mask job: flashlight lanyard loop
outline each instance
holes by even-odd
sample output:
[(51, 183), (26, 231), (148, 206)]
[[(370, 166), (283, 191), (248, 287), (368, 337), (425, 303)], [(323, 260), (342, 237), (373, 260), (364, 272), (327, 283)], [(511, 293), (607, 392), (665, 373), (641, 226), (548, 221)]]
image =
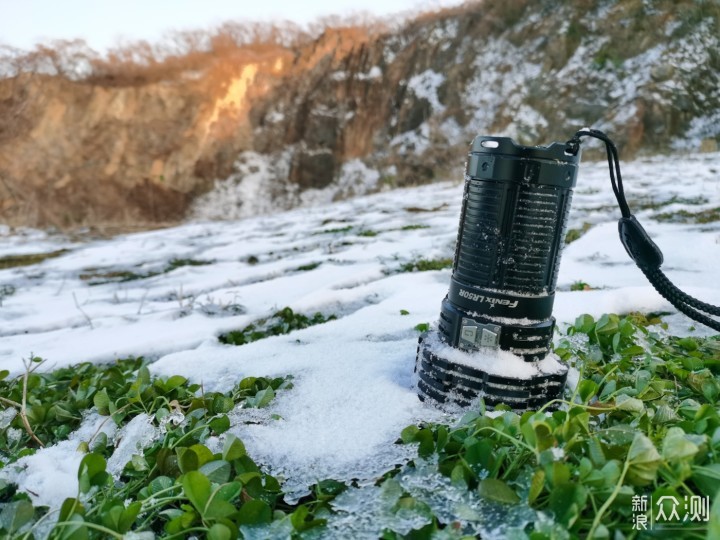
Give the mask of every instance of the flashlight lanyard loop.
[(628, 254), (642, 271), (656, 290), (675, 307), (690, 318), (720, 332), (720, 322), (709, 317), (705, 314), (720, 316), (720, 307), (705, 303), (685, 293), (676, 287), (659, 268), (663, 262), (663, 254), (631, 212), (625, 197), (620, 167), (618, 150), (612, 140), (604, 132), (594, 129), (581, 129), (566, 144), (566, 153), (576, 155), (579, 150), (582, 137), (593, 137), (605, 143), (612, 188), (618, 203), (622, 216), (619, 222), (619, 230), (620, 238)]
[(623, 187), (622, 177), (620, 169), (618, 150), (612, 140), (606, 134), (601, 131), (593, 129), (582, 129), (577, 132), (567, 144), (566, 148), (566, 152), (576, 155), (579, 149), (581, 141), (581, 137), (589, 136), (600, 140), (604, 142), (606, 147), (610, 177), (613, 190), (623, 217), (628, 218), (632, 215), (626, 200)]

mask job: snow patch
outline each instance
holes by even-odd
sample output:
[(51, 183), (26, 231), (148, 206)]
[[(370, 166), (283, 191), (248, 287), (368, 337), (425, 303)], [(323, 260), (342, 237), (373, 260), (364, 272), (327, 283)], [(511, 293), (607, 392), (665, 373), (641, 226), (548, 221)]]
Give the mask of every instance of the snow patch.
[(283, 207), (283, 202), (277, 191), (279, 179), (286, 178), (289, 167), (289, 155), (277, 156), (269, 156), (247, 151), (241, 154), (235, 164), (236, 172), (225, 180), (216, 181), (213, 189), (195, 200), (191, 213), (192, 218), (199, 220), (220, 220), (241, 219), (256, 215), (272, 213)]
[(380, 175), (378, 171), (369, 167), (359, 159), (354, 159), (342, 164), (338, 179), (325, 188), (319, 189), (309, 189), (300, 193), (299, 197), (301, 206), (314, 206), (322, 204), (328, 204), (335, 200), (340, 200), (369, 193), (376, 189)]
[[(478, 133), (494, 131), (496, 135), (517, 136), (517, 130), (522, 126), (531, 126), (542, 116), (531, 108), (524, 105), (524, 99), (527, 95), (530, 83), (541, 75), (543, 65), (530, 61), (524, 50), (503, 39), (496, 39), (483, 44), (482, 55), (478, 55), (474, 62), (476, 75), (468, 84), (463, 95), (463, 101), (473, 113), (473, 119), (469, 125)], [(510, 128), (513, 133), (495, 129), (498, 114), (504, 106), (506, 115), (515, 119), (515, 125)]]
[(77, 449), (81, 442), (89, 442), (97, 433), (103, 432), (112, 440), (116, 432), (116, 425), (110, 418), (101, 416), (94, 411), (86, 416), (78, 429), (69, 435), (67, 439), (49, 447), (39, 449), (33, 455), (25, 456), (15, 462), (0, 469), (0, 477), (18, 486), (18, 490), (28, 494), (35, 506), (48, 506), (51, 511), (58, 509), (66, 498), (78, 496), (78, 468), (85, 454)]
[(445, 76), (430, 69), (410, 78), (407, 86), (417, 97), (425, 99), (430, 103), (433, 113), (440, 113), (445, 110), (445, 106), (441, 104), (438, 95), (438, 89), (445, 81)]
[(430, 331), (425, 339), (428, 349), (437, 356), (451, 362), (481, 370), (489, 374), (525, 380), (542, 375), (546, 375), (558, 373), (566, 369), (557, 356), (553, 353), (548, 354), (544, 359), (538, 362), (526, 362), (520, 357), (505, 350), (488, 348), (471, 352), (467, 352), (451, 346), (441, 341), (438, 331)]
[(85, 454), (78, 450), (79, 440), (66, 440), (47, 448), (40, 450), (31, 456), (26, 456), (0, 470), (0, 477), (10, 482), (17, 484), (18, 490), (29, 495), (34, 505), (39, 506), (46, 506), (56, 510), (66, 498), (78, 496), (78, 469), (81, 461)]
[(720, 111), (716, 111), (715, 113), (701, 117), (694, 118), (691, 122), (686, 132), (685, 138), (673, 141), (673, 148), (680, 150), (688, 150), (695, 151), (699, 149), (703, 139), (720, 139)]
[(395, 136), (390, 142), (390, 146), (397, 147), (398, 151), (405, 153), (413, 153), (417, 155), (423, 154), (430, 146), (430, 125), (426, 122), (414, 131), (409, 131)]
[(133, 455), (137, 454), (142, 455), (143, 450), (151, 444), (159, 436), (160, 430), (153, 425), (152, 417), (144, 413), (141, 413), (130, 420), (119, 432), (117, 438), (118, 443), (112, 455), (107, 462), (107, 471), (118, 479), (126, 464), (131, 461)]

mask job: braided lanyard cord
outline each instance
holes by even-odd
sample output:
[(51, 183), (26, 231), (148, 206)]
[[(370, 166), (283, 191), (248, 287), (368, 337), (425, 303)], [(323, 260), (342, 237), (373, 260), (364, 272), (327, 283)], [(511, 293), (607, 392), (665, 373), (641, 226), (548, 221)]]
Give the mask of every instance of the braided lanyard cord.
[(666, 299), (677, 309), (692, 319), (720, 332), (720, 321), (711, 318), (706, 314), (720, 316), (720, 307), (705, 303), (685, 293), (676, 287), (659, 268), (663, 262), (663, 254), (631, 212), (625, 197), (617, 148), (610, 138), (603, 132), (593, 129), (581, 129), (566, 144), (566, 153), (576, 155), (579, 149), (582, 137), (593, 137), (605, 143), (611, 182), (622, 216), (619, 222), (619, 230), (620, 238), (627, 252), (660, 295)]

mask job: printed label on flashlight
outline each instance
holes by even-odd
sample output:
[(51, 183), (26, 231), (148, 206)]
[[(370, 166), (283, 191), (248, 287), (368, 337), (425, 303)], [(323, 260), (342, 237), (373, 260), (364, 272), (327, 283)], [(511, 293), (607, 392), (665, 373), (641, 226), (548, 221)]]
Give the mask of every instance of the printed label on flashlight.
[(532, 296), (510, 291), (506, 293), (499, 291), (476, 288), (452, 278), (448, 295), (448, 301), (458, 307), (482, 315), (487, 315), (494, 318), (505, 317), (516, 319), (527, 319), (535, 322), (551, 318), (554, 294), (548, 294), (540, 296)]
[(511, 309), (517, 307), (518, 301), (512, 301), (508, 299), (503, 299), (491, 297), (486, 296), (471, 292), (461, 288), (458, 293), (460, 296), (470, 300), (474, 302), (491, 304), (492, 305), (501, 305)]

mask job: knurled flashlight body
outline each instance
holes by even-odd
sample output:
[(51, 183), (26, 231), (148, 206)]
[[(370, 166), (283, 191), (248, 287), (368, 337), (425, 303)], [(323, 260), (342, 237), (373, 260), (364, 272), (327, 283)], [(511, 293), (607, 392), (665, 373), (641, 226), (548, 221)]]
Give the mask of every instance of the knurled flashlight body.
[[(548, 146), (529, 147), (518, 145), (511, 138), (478, 136), (473, 141), (466, 167), (463, 201), (449, 292), (442, 302), (438, 330), (441, 340), (449, 345), (467, 351), (481, 351), (485, 348), (499, 348), (510, 352), (529, 362), (539, 362), (549, 353), (555, 324), (552, 312), (556, 284), (572, 194), (577, 178), (579, 155), (567, 154), (565, 143), (554, 143)], [(450, 380), (459, 371), (448, 365), (441, 369), (442, 358), (431, 362), (425, 351), (418, 351), (419, 388), (437, 399), (432, 390), (452, 391)], [(487, 373), (484, 386), (476, 382), (484, 396), (488, 394)], [(533, 384), (532, 380), (517, 384), (526, 389)], [(541, 395), (536, 392), (527, 398)]]

